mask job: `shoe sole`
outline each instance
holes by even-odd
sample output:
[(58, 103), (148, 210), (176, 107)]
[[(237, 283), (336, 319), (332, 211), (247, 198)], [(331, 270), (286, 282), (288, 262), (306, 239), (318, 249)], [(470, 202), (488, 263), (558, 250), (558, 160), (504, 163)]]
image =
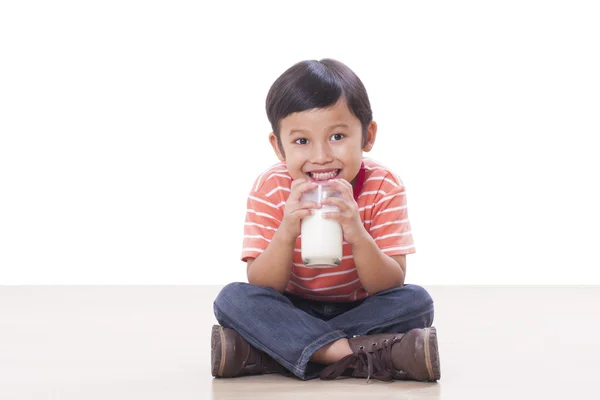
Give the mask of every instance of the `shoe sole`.
[(226, 356), (226, 341), (224, 331), (222, 327), (217, 325), (213, 325), (211, 333), (211, 352), (212, 376), (217, 377), (222, 377), (225, 364)]
[(424, 328), (424, 339), (425, 359), (427, 370), (429, 375), (430, 381), (435, 381), (439, 380), (441, 376), (437, 338), (437, 332), (435, 327)]

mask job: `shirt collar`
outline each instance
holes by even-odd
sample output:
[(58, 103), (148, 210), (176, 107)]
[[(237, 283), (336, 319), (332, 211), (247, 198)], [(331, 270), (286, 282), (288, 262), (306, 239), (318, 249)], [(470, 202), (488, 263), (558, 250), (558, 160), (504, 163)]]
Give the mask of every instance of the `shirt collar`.
[(364, 161), (361, 161), (361, 166), (357, 175), (355, 179), (355, 181), (353, 189), (353, 193), (355, 201), (358, 201), (358, 197), (360, 194), (364, 185), (365, 177), (365, 170)]

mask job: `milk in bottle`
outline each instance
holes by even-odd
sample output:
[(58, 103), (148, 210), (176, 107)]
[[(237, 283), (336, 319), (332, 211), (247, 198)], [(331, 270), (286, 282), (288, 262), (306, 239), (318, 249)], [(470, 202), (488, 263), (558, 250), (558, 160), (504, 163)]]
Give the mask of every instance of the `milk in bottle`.
[[(343, 238), (341, 226), (337, 221), (322, 218), (323, 213), (334, 211), (338, 211), (337, 207), (323, 204), (321, 208), (312, 210), (313, 214), (302, 219), (301, 224), (301, 257), (305, 265), (310, 267), (321, 268), (334, 267), (340, 264), (342, 257), (342, 248)], [(320, 203), (322, 199), (329, 197), (342, 197), (332, 187), (325, 183), (318, 186), (313, 190), (303, 194), (302, 200), (308, 200)]]

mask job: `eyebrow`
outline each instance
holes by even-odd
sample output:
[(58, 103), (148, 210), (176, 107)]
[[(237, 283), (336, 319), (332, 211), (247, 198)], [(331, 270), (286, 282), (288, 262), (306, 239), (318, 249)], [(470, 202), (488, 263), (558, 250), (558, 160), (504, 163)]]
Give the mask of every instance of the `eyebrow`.
[[(348, 128), (348, 125), (346, 124), (336, 124), (331, 126), (330, 126), (326, 129), (331, 130), (342, 127), (344, 128)], [(307, 131), (306, 130), (298, 129), (294, 129), (290, 131), (289, 135), (291, 136), (297, 133), (307, 133)]]

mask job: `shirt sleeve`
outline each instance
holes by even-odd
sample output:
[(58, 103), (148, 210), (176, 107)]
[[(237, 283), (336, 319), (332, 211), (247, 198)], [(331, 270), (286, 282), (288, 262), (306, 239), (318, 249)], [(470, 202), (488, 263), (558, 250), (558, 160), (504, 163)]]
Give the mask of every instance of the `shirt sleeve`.
[(250, 193), (247, 202), (247, 208), (244, 226), (244, 232), (243, 247), (241, 256), (241, 260), (246, 262), (248, 258), (256, 258), (265, 250), (272, 239), (275, 232), (280, 225), (283, 217), (282, 212), (271, 200), (261, 193), (254, 191)]
[(409, 254), (416, 252), (408, 216), (405, 188), (401, 185), (388, 192), (384, 197), (377, 201), (373, 209), (373, 214), (372, 221), (369, 232), (381, 250), (386, 254), (390, 256)]

